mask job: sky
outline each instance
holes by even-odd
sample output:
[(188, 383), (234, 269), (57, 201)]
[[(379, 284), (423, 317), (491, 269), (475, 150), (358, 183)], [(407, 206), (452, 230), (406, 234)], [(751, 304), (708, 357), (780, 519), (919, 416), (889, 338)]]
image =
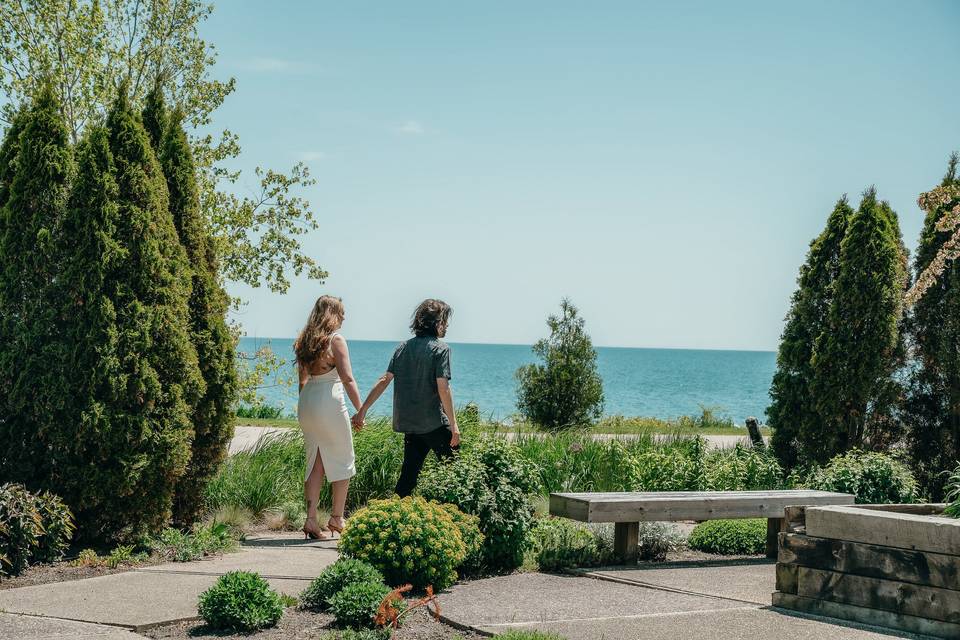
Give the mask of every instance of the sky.
[(237, 78), (237, 90), (215, 114), (215, 124), (241, 135), (244, 190), (254, 190), (254, 165), (285, 169), (304, 160), (318, 183), (305, 191), (320, 226), (302, 241), (305, 251), (331, 273), (323, 284), (298, 278), (285, 296), (232, 284), (229, 289), (249, 302), (235, 317), (252, 337), (293, 337), (319, 294), (340, 295), (348, 310), (343, 335), (358, 339), (403, 339), (412, 309), (425, 297), (441, 297), (455, 308), (448, 341), (529, 344), (546, 334), (545, 319), (566, 295), (579, 307), (595, 344), (607, 346), (775, 350), (799, 267), (837, 199), (846, 192), (855, 203), (870, 184), (898, 211), (906, 244), (915, 247), (922, 219), (916, 196), (938, 184), (951, 151), (960, 149), (960, 3), (954, 1), (894, 2), (503, 2), (273, 2), (222, 0), (200, 32), (219, 52), (215, 76)]

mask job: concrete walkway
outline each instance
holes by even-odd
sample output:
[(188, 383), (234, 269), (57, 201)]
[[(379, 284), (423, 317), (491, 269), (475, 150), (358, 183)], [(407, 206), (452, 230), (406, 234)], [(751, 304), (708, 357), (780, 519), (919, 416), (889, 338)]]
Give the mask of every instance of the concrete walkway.
[[(276, 534), (268, 537), (257, 537), (246, 541), (239, 552), (189, 563), (171, 563), (140, 568), (128, 572), (79, 580), (31, 586), (0, 591), (0, 610), (8, 614), (24, 614), (0, 620), (0, 638), (33, 638), (37, 634), (15, 635), (21, 630), (30, 630), (30, 625), (51, 624), (50, 620), (92, 623), (136, 631), (146, 629), (167, 622), (196, 619), (198, 597), (222, 575), (233, 570), (257, 571), (279, 592), (297, 596), (323, 568), (335, 561), (338, 555), (333, 542), (297, 541), (298, 534)], [(83, 627), (91, 637), (99, 637), (96, 627)], [(110, 640), (124, 637), (107, 635)], [(22, 615), (43, 618), (38, 621)]]
[(583, 572), (578, 575), (518, 574), (458, 584), (441, 596), (442, 613), (449, 623), (492, 635), (513, 629), (549, 631), (576, 640), (768, 640), (775, 637), (796, 640), (888, 640), (892, 637), (917, 637), (857, 625), (837, 624), (827, 620), (791, 615), (768, 606), (774, 586), (774, 565), (770, 563), (745, 563), (734, 565), (684, 565), (650, 568), (617, 568)]

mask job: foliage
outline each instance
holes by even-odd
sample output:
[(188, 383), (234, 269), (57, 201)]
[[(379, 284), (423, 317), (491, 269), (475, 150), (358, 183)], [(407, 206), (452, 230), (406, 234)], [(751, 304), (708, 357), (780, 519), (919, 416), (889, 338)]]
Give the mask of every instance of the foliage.
[(392, 634), (389, 629), (344, 629), (335, 631), (328, 631), (319, 637), (319, 640), (390, 640)]
[(854, 494), (856, 502), (862, 504), (912, 503), (918, 501), (918, 485), (909, 468), (904, 464), (885, 454), (874, 452), (864, 452), (855, 450), (833, 458), (825, 468), (814, 470), (808, 482), (813, 489)]
[(69, 509), (58, 496), (46, 491), (36, 496), (36, 506), (41, 519), (43, 532), (38, 541), (34, 556), (36, 562), (45, 563), (56, 562), (62, 558), (69, 547), (75, 528), (73, 516)]
[(0, 486), (0, 555), (6, 558), (6, 565), (10, 574), (16, 576), (26, 569), (37, 549), (39, 539), (43, 533), (43, 525), (40, 513), (37, 508), (36, 497), (20, 485), (8, 483)]
[(300, 606), (305, 609), (319, 611), (326, 610), (329, 606), (329, 600), (346, 587), (356, 583), (369, 582), (380, 584), (384, 582), (383, 574), (377, 569), (366, 562), (351, 558), (343, 557), (324, 569), (318, 577), (313, 580), (300, 596)]
[(774, 456), (765, 450), (745, 446), (739, 443), (734, 448), (726, 450), (718, 450), (708, 453), (705, 464), (706, 470), (706, 484), (711, 490), (736, 491), (780, 488), (784, 481), (782, 469)]
[(920, 204), (926, 215), (916, 255), (915, 268), (917, 278), (909, 327), (915, 362), (910, 380), (910, 392), (906, 406), (908, 430), (907, 438), (912, 466), (923, 491), (936, 501), (943, 497), (947, 475), (960, 458), (960, 360), (956, 347), (960, 342), (960, 264), (954, 259), (946, 260), (944, 256), (958, 246), (958, 231), (953, 230), (960, 207), (960, 179), (957, 154), (952, 154), (946, 173), (939, 187), (921, 197)]
[(632, 438), (594, 439), (591, 435), (579, 432), (565, 431), (542, 437), (538, 434), (527, 434), (517, 432), (513, 442), (522, 457), (534, 464), (538, 472), (543, 493), (567, 491), (621, 491), (628, 490), (625, 480), (630, 458), (655, 446), (652, 435), (645, 434)]
[(213, 587), (201, 594), (198, 609), (201, 617), (209, 627), (216, 630), (249, 631), (275, 626), (283, 612), (283, 603), (280, 597), (258, 573), (234, 571), (221, 576)]
[(154, 552), (164, 559), (176, 562), (187, 562), (200, 559), (205, 556), (235, 549), (237, 545), (237, 541), (230, 526), (226, 523), (220, 522), (214, 522), (207, 525), (196, 525), (192, 531), (186, 532), (172, 528), (167, 528), (148, 544)]
[(530, 531), (529, 547), (527, 553), (533, 563), (540, 571), (554, 571), (567, 568), (598, 565), (603, 563), (599, 556), (596, 538), (587, 527), (564, 518), (549, 517), (537, 519)]
[(960, 518), (960, 463), (957, 468), (949, 475), (945, 484), (945, 499), (948, 503), (944, 511), (945, 515), (956, 518)]
[(453, 461), (433, 465), (422, 474), (418, 489), (421, 495), (437, 502), (453, 504), (462, 511), (479, 517), (479, 527), (484, 536), (483, 563), (485, 569), (495, 571), (515, 569), (522, 564), (527, 535), (532, 523), (533, 507), (530, 495), (540, 492), (536, 465), (525, 459), (516, 446), (495, 435), (466, 439), (461, 454)]
[(100, 566), (103, 562), (103, 560), (94, 549), (87, 548), (80, 551), (77, 557), (72, 564), (79, 567), (95, 567)]
[(764, 552), (767, 533), (767, 523), (765, 519), (744, 519), (740, 520), (713, 520), (700, 523), (693, 529), (688, 538), (687, 543), (691, 548), (705, 552), (726, 555), (756, 554)]
[(551, 632), (545, 632), (530, 630), (510, 630), (505, 633), (494, 636), (503, 640), (564, 640), (563, 637)]
[(438, 504), (419, 497), (408, 497), (371, 501), (368, 506), (354, 513), (350, 518), (340, 540), (339, 550), (348, 556), (367, 562), (381, 571), (390, 585), (410, 583), (419, 590), (431, 585), (439, 591), (452, 584), (457, 578), (456, 568), (465, 560), (467, 551), (457, 526), (447, 511)]
[(631, 491), (692, 491), (704, 489), (706, 480), (704, 462), (706, 442), (702, 437), (698, 436), (692, 440), (680, 442), (677, 446), (669, 448), (653, 448), (629, 460), (627, 472), (627, 481)]
[(382, 601), (390, 594), (391, 590), (381, 582), (373, 581), (363, 581), (349, 584), (329, 599), (329, 606), (337, 624), (344, 627), (359, 628), (366, 628), (373, 627), (375, 623), (375, 616)]
[(602, 415), (603, 399), (602, 381), (597, 370), (596, 352), (589, 337), (584, 330), (584, 319), (578, 316), (577, 308), (566, 298), (561, 303), (561, 316), (549, 316), (547, 323), (550, 329), (550, 336), (537, 342), (533, 347), (534, 353), (543, 363), (524, 365), (517, 370), (518, 394), (517, 406), (521, 414), (535, 424), (551, 430), (586, 426)]
[(147, 557), (145, 553), (136, 553), (134, 545), (118, 545), (111, 551), (107, 557), (102, 559), (103, 563), (110, 569), (114, 569), (123, 565), (135, 564), (143, 561)]
[(273, 406), (264, 404), (254, 405), (247, 405), (243, 404), (238, 406), (235, 412), (237, 417), (242, 418), (269, 419), (277, 419), (283, 417), (283, 408), (278, 406)]
[(815, 375), (812, 363), (814, 344), (827, 326), (827, 315), (833, 300), (833, 284), (839, 274), (841, 245), (853, 212), (844, 195), (836, 204), (822, 233), (812, 241), (805, 263), (801, 266), (797, 288), (792, 297), (777, 356), (777, 367), (770, 390), (771, 404), (767, 410), (768, 423), (773, 432), (771, 445), (776, 455), (784, 466), (791, 468), (803, 460), (817, 457), (822, 435), (822, 423), (811, 393)]
[(468, 575), (479, 573), (483, 565), (483, 549), (484, 537), (479, 528), (479, 517), (464, 513), (453, 504), (441, 504), (440, 506), (447, 512), (458, 529), (465, 548), (465, 557), (458, 567), (458, 571)]

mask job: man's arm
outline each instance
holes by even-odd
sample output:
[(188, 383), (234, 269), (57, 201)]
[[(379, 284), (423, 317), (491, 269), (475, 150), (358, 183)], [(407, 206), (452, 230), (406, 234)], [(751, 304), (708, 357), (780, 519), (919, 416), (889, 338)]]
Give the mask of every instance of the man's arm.
[(436, 379), (438, 391), (444, 411), (448, 418), (451, 434), (451, 447), (457, 447), (460, 443), (460, 433), (456, 418), (452, 395), (452, 391), (449, 384), (449, 380), (445, 377), (441, 377)]
[(354, 427), (359, 428), (363, 426), (366, 414), (369, 409), (373, 405), (386, 389), (394, 378), (394, 374), (388, 371), (381, 376), (369, 393), (363, 404), (355, 415), (353, 416), (352, 421)]

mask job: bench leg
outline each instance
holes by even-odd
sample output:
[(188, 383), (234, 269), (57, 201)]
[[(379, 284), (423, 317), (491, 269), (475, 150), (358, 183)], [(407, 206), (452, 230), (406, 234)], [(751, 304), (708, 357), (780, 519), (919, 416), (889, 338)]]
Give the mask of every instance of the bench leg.
[(615, 527), (614, 551), (617, 557), (624, 563), (635, 563), (638, 556), (639, 522), (616, 522)]
[(770, 559), (777, 559), (778, 555), (778, 537), (780, 532), (786, 530), (786, 522), (784, 518), (768, 518), (767, 529), (766, 550), (766, 557)]

